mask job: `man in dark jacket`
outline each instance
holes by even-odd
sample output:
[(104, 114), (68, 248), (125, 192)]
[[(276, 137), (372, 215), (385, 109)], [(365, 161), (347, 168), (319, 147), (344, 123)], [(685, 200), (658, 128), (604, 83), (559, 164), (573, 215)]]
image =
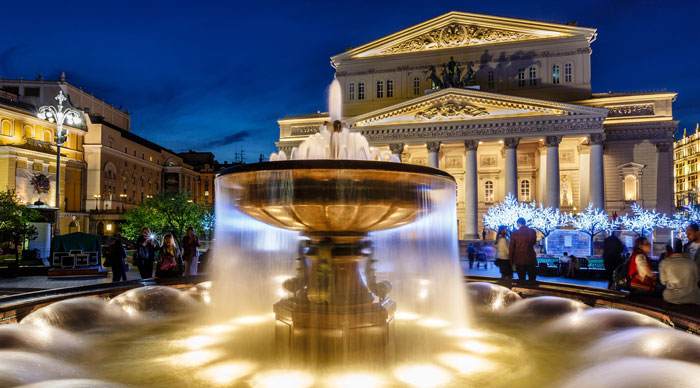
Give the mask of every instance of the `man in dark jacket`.
[(155, 259), (155, 255), (158, 248), (158, 244), (150, 233), (149, 228), (144, 227), (141, 231), (141, 236), (139, 236), (136, 242), (134, 257), (134, 262), (138, 268), (142, 279), (151, 278), (153, 277), (153, 267)]
[(526, 226), (526, 222), (524, 218), (518, 218), (517, 223), (519, 228), (511, 233), (511, 238), (509, 248), (511, 259), (515, 264), (519, 280), (525, 280), (526, 273), (529, 281), (536, 281), (536, 275), (537, 259), (534, 247), (537, 241), (535, 230)]
[(625, 247), (618, 237), (619, 233), (616, 231), (604, 240), (603, 247), (603, 258), (606, 275), (608, 282), (608, 289), (615, 289), (613, 282), (613, 275), (614, 271), (623, 261), (622, 257)]

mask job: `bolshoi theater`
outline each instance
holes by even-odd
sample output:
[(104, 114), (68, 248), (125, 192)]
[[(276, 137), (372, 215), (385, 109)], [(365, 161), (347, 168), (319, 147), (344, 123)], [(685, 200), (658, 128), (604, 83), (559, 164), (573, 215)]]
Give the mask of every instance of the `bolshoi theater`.
[[(590, 203), (611, 213), (626, 214), (634, 202), (669, 214), (673, 209), (672, 147), (677, 124), (671, 109), (677, 93), (665, 92), (593, 92), (591, 58), (597, 29), (580, 27), (573, 22), (564, 25), (457, 12), (451, 12), (331, 57), (331, 63), (343, 91), (343, 120), (352, 131), (361, 132), (373, 146), (398, 156), (402, 162), (436, 167), (451, 174), (457, 180), (457, 205), (460, 238), (477, 239), (482, 230), (481, 215), (511, 192), (521, 201), (534, 201), (569, 212), (584, 208)], [(280, 138), (276, 146), (287, 154), (329, 119), (327, 112), (278, 119)]]

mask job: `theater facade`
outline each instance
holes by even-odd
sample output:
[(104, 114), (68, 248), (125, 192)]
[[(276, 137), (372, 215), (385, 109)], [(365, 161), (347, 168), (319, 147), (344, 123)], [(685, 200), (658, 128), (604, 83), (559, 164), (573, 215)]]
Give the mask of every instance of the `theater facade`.
[[(672, 146), (678, 123), (673, 117), (672, 106), (677, 94), (668, 92), (592, 93), (591, 47), (597, 37), (596, 29), (580, 27), (573, 23), (562, 25), (457, 12), (451, 12), (331, 57), (331, 62), (343, 91), (343, 121), (354, 131), (361, 132), (373, 146), (390, 151), (406, 163), (432, 166), (449, 172), (457, 181), (457, 204), (460, 236), (465, 239), (477, 239), (482, 229), (481, 215), (510, 192), (524, 202), (532, 200), (570, 212), (584, 208), (590, 203), (609, 212), (626, 213), (634, 202), (668, 213), (673, 210)], [(279, 119), (280, 138), (276, 146), (288, 153), (329, 119), (328, 114), (319, 113)]]

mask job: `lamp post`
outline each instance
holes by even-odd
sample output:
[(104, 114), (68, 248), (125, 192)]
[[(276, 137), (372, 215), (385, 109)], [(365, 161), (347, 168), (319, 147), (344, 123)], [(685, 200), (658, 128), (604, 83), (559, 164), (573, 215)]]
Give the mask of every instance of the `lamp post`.
[(63, 129), (64, 122), (70, 125), (82, 123), (81, 112), (75, 109), (67, 107), (64, 110), (63, 103), (67, 98), (61, 90), (55, 98), (58, 102), (57, 107), (49, 105), (41, 106), (37, 115), (40, 119), (56, 123), (56, 135), (54, 139), (57, 147), (56, 185), (56, 196), (55, 203), (57, 208), (56, 217), (56, 226), (54, 232), (54, 236), (60, 236), (59, 225), (60, 197), (60, 159), (61, 155), (60, 150), (63, 144), (67, 139), (66, 133)]

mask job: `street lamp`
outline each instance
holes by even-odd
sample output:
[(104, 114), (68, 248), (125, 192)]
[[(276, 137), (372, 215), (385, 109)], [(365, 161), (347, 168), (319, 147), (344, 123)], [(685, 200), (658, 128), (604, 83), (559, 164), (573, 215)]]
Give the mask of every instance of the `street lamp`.
[(64, 110), (63, 103), (67, 98), (61, 90), (55, 98), (58, 102), (58, 106), (56, 107), (49, 105), (41, 106), (37, 115), (39, 119), (45, 120), (56, 123), (56, 135), (54, 139), (57, 147), (56, 185), (56, 196), (55, 203), (57, 208), (56, 219), (56, 225), (54, 233), (55, 237), (60, 235), (59, 226), (60, 196), (60, 159), (61, 155), (60, 150), (63, 144), (67, 139), (66, 133), (63, 129), (64, 122), (69, 125), (80, 124), (82, 120), (81, 117), (81, 112), (75, 109), (67, 107)]

